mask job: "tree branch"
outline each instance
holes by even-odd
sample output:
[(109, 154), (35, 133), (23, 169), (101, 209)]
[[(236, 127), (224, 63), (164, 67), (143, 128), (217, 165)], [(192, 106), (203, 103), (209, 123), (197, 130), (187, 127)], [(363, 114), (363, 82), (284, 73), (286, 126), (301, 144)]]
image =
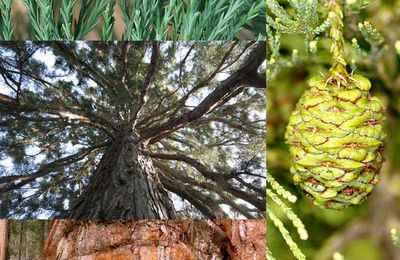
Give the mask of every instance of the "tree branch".
[[(101, 74), (100, 72), (96, 70), (89, 64), (84, 61), (78, 57), (76, 53), (70, 48), (66, 47), (63, 42), (56, 42), (55, 44), (61, 52), (69, 57), (73, 62), (71, 65), (77, 70), (82, 73), (86, 75), (104, 89), (107, 89), (104, 84), (105, 83), (109, 88), (113, 90), (115, 95), (117, 93), (114, 85), (106, 76)], [(83, 69), (79, 67), (80, 66), (84, 67), (83, 68)]]
[(122, 61), (121, 76), (121, 80), (124, 87), (130, 98), (132, 98), (133, 97), (131, 92), (126, 82), (128, 59), (128, 54), (131, 47), (131, 42), (126, 42), (123, 44), (122, 51)]
[(167, 175), (161, 172), (159, 175), (160, 176), (160, 180), (165, 188), (170, 191), (176, 194), (181, 198), (185, 199), (200, 211), (202, 212), (207, 219), (220, 219), (227, 218), (226, 214), (218, 205), (214, 200), (209, 197), (205, 196), (202, 192), (196, 190), (191, 187), (187, 187), (187, 185), (180, 180)]
[(146, 77), (141, 87), (141, 91), (139, 103), (131, 116), (131, 124), (133, 128), (136, 124), (136, 121), (143, 107), (146, 103), (146, 97), (148, 90), (149, 87), (154, 78), (157, 69), (159, 57), (160, 55), (160, 49), (159, 51), (160, 46), (158, 42), (153, 42), (152, 47), (152, 54), (150, 64), (148, 67)]
[(140, 136), (141, 140), (147, 140), (149, 144), (154, 143), (168, 136), (168, 135), (198, 119), (216, 107), (227, 101), (226, 97), (231, 97), (231, 94), (243, 85), (249, 84), (249, 77), (254, 77), (258, 68), (265, 59), (266, 51), (265, 43), (259, 43), (251, 52), (248, 58), (240, 68), (229, 77), (226, 79), (195, 108), (192, 110), (178, 117), (173, 118), (165, 123), (164, 124), (140, 131)]
[(252, 204), (257, 208), (262, 211), (266, 211), (266, 200), (264, 194), (261, 196), (252, 192), (248, 192), (238, 188), (226, 181), (224, 174), (218, 173), (211, 170), (207, 167), (198, 161), (190, 157), (184, 155), (176, 154), (166, 154), (154, 153), (146, 151), (141, 151), (145, 155), (154, 158), (169, 160), (181, 161), (195, 168), (199, 172), (206, 178), (211, 180), (215, 182), (223, 189), (230, 193), (236, 197), (248, 202)]
[(59, 159), (47, 164), (41, 166), (39, 170), (33, 174), (21, 175), (13, 175), (0, 178), (0, 184), (7, 183), (0, 188), (0, 193), (2, 193), (19, 188), (31, 182), (40, 177), (46, 176), (46, 175), (58, 170), (62, 169), (64, 167), (76, 162), (83, 160), (84, 158), (95, 150), (108, 145), (109, 143), (107, 142), (87, 148), (82, 149), (78, 152), (72, 155)]
[(259, 133), (254, 129), (248, 127), (242, 123), (236, 122), (233, 121), (228, 119), (227, 117), (215, 116), (210, 116), (208, 117), (204, 117), (197, 120), (196, 123), (200, 124), (214, 122), (219, 122), (227, 125), (232, 128), (240, 130), (250, 134), (254, 134), (255, 135)]
[[(165, 173), (177, 180), (181, 181), (183, 185), (179, 186), (175, 185), (174, 190), (179, 187), (186, 185), (195, 186), (208, 191), (212, 191), (216, 193), (222, 199), (218, 200), (214, 200), (215, 205), (225, 204), (230, 206), (245, 217), (249, 219), (254, 218), (254, 216), (248, 212), (252, 211), (247, 207), (243, 205), (239, 205), (235, 202), (235, 198), (229, 194), (226, 194), (224, 190), (219, 188), (218, 186), (212, 183), (205, 182), (201, 182), (193, 178), (187, 176), (183, 173), (176, 174), (176, 171), (161, 163), (157, 161), (154, 161), (154, 165), (158, 168), (161, 174), (165, 175)], [(179, 196), (186, 199), (183, 194), (176, 193)], [(161, 178), (162, 183), (164, 178)], [(164, 186), (169, 190), (167, 186)], [(175, 193), (173, 190), (170, 190), (171, 191)]]
[[(12, 115), (16, 112), (27, 112), (29, 113), (36, 112), (59, 116), (58, 120), (75, 120), (91, 126), (94, 126), (102, 130), (107, 134), (113, 138), (113, 134), (108, 130), (108, 128), (96, 120), (83, 115), (76, 114), (71, 112), (67, 108), (63, 109), (59, 107), (53, 107), (46, 105), (46, 108), (41, 108), (33, 104), (22, 104), (17, 100), (13, 98), (6, 95), (0, 93), (0, 103), (5, 111), (9, 111)], [(43, 121), (43, 118), (39, 119)]]

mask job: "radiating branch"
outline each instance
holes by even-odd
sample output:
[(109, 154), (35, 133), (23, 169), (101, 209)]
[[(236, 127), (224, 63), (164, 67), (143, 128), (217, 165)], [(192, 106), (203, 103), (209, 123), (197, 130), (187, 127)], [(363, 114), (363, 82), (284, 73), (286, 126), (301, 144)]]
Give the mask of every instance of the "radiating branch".
[(215, 182), (223, 189), (236, 197), (247, 201), (253, 205), (261, 211), (265, 211), (266, 207), (265, 195), (252, 192), (245, 191), (236, 187), (230, 183), (226, 180), (224, 174), (215, 172), (210, 169), (206, 166), (198, 161), (188, 156), (179, 154), (166, 154), (154, 153), (146, 151), (143, 151), (144, 155), (154, 158), (169, 160), (181, 161), (195, 168), (202, 176)]
[[(190, 111), (181, 115), (181, 116), (172, 118), (162, 125), (153, 127), (140, 131), (141, 140), (148, 140), (148, 143), (154, 143), (166, 137), (177, 130), (200, 118), (213, 109), (228, 101), (226, 97), (230, 98), (238, 94), (236, 91), (244, 85), (250, 84), (249, 78), (254, 77), (257, 73), (258, 68), (265, 59), (266, 53), (266, 48), (265, 43), (259, 43), (251, 52), (249, 56), (242, 66), (230, 76), (219, 84), (220, 85), (205, 98), (203, 100), (199, 105)], [(235, 92), (235, 95), (231, 94)]]
[(39, 170), (32, 174), (20, 175), (14, 175), (2, 177), (0, 179), (0, 184), (7, 183), (0, 188), (0, 193), (7, 192), (21, 187), (35, 180), (40, 177), (43, 177), (51, 173), (58, 171), (67, 166), (82, 160), (94, 151), (106, 146), (110, 143), (106, 142), (101, 144), (95, 145), (88, 148), (81, 149), (80, 151), (72, 155), (59, 159), (47, 164), (40, 166)]

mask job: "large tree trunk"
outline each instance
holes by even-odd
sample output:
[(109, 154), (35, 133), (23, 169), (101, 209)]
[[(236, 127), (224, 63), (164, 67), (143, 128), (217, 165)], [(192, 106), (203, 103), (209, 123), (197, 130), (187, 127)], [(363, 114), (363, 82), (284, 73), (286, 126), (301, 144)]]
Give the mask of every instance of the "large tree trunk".
[(9, 225), (8, 220), (0, 220), (0, 260), (7, 260), (8, 258), (8, 252), (9, 234)]
[(138, 150), (138, 145), (133, 136), (129, 136), (114, 141), (103, 156), (87, 187), (80, 197), (74, 204), (71, 212), (69, 218), (74, 219), (152, 219), (168, 219), (176, 217), (175, 210), (167, 192), (162, 185), (150, 159), (143, 156)]
[(185, 220), (181, 221), (175, 220), (164, 220), (130, 221), (123, 222), (117, 221), (107, 223), (84, 221), (58, 220), (53, 226), (54, 231), (50, 231), (42, 257), (46, 260), (77, 260), (81, 259), (102, 260), (114, 259), (181, 260), (234, 259), (264, 260), (266, 256), (265, 233), (265, 220), (207, 220), (201, 221)]

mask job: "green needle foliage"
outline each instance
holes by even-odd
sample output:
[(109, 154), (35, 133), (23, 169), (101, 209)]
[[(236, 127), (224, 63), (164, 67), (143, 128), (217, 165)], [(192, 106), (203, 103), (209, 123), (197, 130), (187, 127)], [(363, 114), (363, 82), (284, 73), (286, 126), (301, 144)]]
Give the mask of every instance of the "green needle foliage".
[(263, 8), (265, 4), (261, 1), (221, 0), (221, 1), (210, 0), (204, 1), (189, 1), (188, 5), (185, 2), (177, 0), (165, 1), (161, 0), (135, 1), (132, 3), (126, 0), (121, 0), (121, 8), (123, 13), (126, 26), (124, 37), (125, 40), (135, 40), (148, 39), (163, 40), (167, 39), (178, 40), (203, 40), (207, 39), (220, 40), (230, 39), (239, 31), (243, 28), (245, 24), (258, 16)]
[[(139, 1), (127, 0), (121, 0), (119, 4), (122, 14), (113, 13), (117, 6), (116, 0), (91, 0), (87, 1), (69, 0), (62, 1), (52, 0), (22, 0), (27, 9), (30, 25), (32, 31), (28, 38), (33, 38), (37, 40), (78, 40), (85, 39), (89, 32), (100, 29), (100, 40), (112, 40), (117, 38), (114, 32), (115, 21), (122, 19), (124, 24), (122, 40), (229, 40), (243, 38), (261, 39), (265, 38), (265, 2), (256, 0), (211, 0), (195, 1), (173, 0), (143, 0)], [(0, 31), (1, 39), (6, 40), (13, 39), (11, 22), (13, 18), (10, 16), (12, 0), (8, 0), (0, 2), (1, 12)], [(74, 11), (79, 10), (77, 17), (73, 16)], [(251, 32), (242, 33), (247, 30)]]
[[(364, 38), (371, 47), (369, 52), (363, 51), (359, 45), (357, 38), (352, 38), (352, 45), (355, 51), (359, 58), (365, 58), (375, 62), (378, 58), (382, 56), (384, 49), (385, 51), (384, 44), (385, 40), (382, 36), (368, 21), (364, 21), (363, 23), (359, 23), (358, 26), (359, 30)], [(352, 68), (355, 69), (356, 67), (355, 61), (352, 61)]]
[(103, 18), (104, 20), (102, 27), (101, 36), (101, 40), (105, 41), (109, 41), (112, 40), (113, 36), (113, 32), (115, 20), (113, 16), (114, 8), (115, 4), (115, 0), (111, 0), (105, 11), (104, 14)]
[[(54, 0), (23, 0), (28, 10), (31, 25), (32, 25), (34, 33), (34, 38), (37, 40), (59, 40), (63, 39), (70, 40), (75, 40), (82, 39), (91, 31), (92, 31), (99, 21), (104, 12), (107, 16), (106, 8), (108, 7), (109, 0), (95, 0), (83, 1), (80, 10), (78, 19), (73, 21), (73, 15), (72, 11), (74, 7), (78, 2), (77, 0), (70, 0), (62, 1), (59, 18), (55, 20), (55, 5)], [(73, 24), (76, 30), (72, 31), (72, 26)]]
[(79, 19), (75, 23), (76, 30), (75, 31), (75, 39), (83, 39), (89, 32), (93, 30), (102, 14), (106, 12), (106, 9), (110, 1), (100, 0), (90, 0), (88, 1), (83, 1), (79, 15)]
[(68, 0), (67, 1), (63, 1), (62, 6), (60, 10), (61, 22), (61, 31), (65, 38), (68, 39), (74, 39), (73, 34), (71, 30), (72, 20), (72, 9), (75, 4), (76, 4), (77, 0), (71, 0), (73, 1)]
[(25, 4), (27, 8), (29, 13), (29, 17), (35, 34), (35, 39), (41, 40), (46, 39), (55, 38), (55, 33), (54, 29), (55, 27), (53, 23), (52, 14), (53, 1), (46, 1), (24, 0), (24, 4)]
[(13, 28), (12, 30), (11, 19), (11, 6), (12, 0), (3, 0), (1, 1), (0, 2), (0, 26), (1, 30), (0, 35), (0, 40), (10, 40), (12, 36)]

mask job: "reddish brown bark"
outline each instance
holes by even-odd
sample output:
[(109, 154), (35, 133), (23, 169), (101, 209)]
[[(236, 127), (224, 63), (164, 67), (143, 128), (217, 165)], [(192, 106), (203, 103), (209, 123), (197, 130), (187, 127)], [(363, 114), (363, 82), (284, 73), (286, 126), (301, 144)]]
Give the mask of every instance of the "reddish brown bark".
[(0, 220), (0, 260), (6, 260), (7, 258), (9, 234), (9, 229), (8, 220)]
[(56, 220), (52, 222), (50, 230), (48, 234), (42, 250), (42, 254), (43, 258), (50, 259), (55, 259), (58, 244), (63, 237), (64, 236), (64, 232), (68, 226), (66, 225), (70, 225), (75, 222), (72, 220)]
[(47, 239), (43, 252), (43, 258), (47, 260), (58, 259), (91, 259), (95, 260), (122, 259), (147, 259), (151, 260), (176, 259), (235, 259), (265, 260), (266, 256), (265, 239), (265, 220), (217, 220), (213, 221), (173, 220), (163, 220), (98, 222), (61, 220), (55, 221)]

